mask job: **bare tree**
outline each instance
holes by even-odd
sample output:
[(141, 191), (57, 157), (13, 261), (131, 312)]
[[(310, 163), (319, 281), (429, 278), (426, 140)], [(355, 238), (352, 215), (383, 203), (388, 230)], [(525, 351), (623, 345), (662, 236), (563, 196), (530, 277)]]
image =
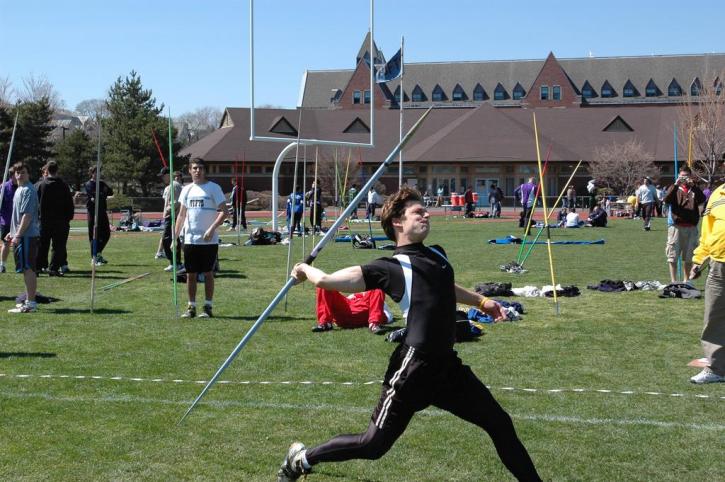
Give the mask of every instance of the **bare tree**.
[(87, 99), (78, 103), (75, 108), (76, 113), (82, 116), (88, 116), (94, 123), (98, 121), (99, 118), (102, 119), (108, 116), (109, 114), (105, 99)]
[(196, 110), (182, 114), (176, 120), (177, 127), (181, 135), (186, 137), (181, 141), (190, 143), (198, 140), (207, 134), (218, 128), (222, 117), (222, 111), (216, 107), (207, 106), (195, 109)]
[(37, 77), (31, 73), (29, 76), (22, 79), (23, 83), (23, 88), (18, 97), (22, 101), (26, 101), (33, 102), (41, 100), (43, 98), (47, 98), (53, 111), (61, 110), (65, 107), (65, 103), (59, 93), (45, 75)]
[(15, 90), (8, 76), (4, 78), (0, 78), (0, 105), (9, 105), (14, 102), (15, 94)]
[(609, 145), (595, 148), (594, 158), (589, 161), (589, 169), (591, 174), (596, 180), (598, 185), (609, 187), (616, 193), (620, 195), (631, 194), (645, 176), (655, 176), (659, 175), (659, 169), (655, 164), (653, 155), (645, 151), (643, 143), (635, 138), (624, 143), (615, 142)]
[(693, 96), (691, 91), (684, 100), (679, 112), (679, 123), (678, 136), (681, 146), (685, 146), (688, 154), (685, 160), (691, 160), (691, 167), (695, 176), (710, 185), (716, 181), (721, 164), (725, 154), (725, 95), (721, 95), (725, 71), (718, 76), (714, 76), (704, 80), (704, 84), (697, 86), (698, 96)]
[[(319, 151), (317, 171), (320, 186), (322, 189), (325, 197), (339, 202), (347, 193), (353, 184), (359, 176), (360, 167), (353, 157), (352, 149), (335, 148)], [(307, 154), (308, 174), (308, 185), (306, 189), (311, 185), (314, 177), (314, 171), (315, 153), (309, 148)], [(337, 193), (337, 199), (334, 198)]]

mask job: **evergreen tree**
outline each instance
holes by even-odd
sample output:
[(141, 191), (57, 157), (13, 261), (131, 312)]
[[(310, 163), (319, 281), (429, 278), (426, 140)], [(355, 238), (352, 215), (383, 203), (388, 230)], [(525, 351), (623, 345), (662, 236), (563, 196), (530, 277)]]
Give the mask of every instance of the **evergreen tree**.
[(81, 190), (81, 188), (88, 177), (88, 168), (96, 163), (97, 156), (96, 152), (97, 150), (96, 144), (82, 129), (74, 129), (65, 139), (56, 145), (56, 159), (59, 165), (60, 173), (67, 183), (71, 184), (75, 190)]
[[(124, 80), (120, 76), (110, 89), (107, 101), (108, 117), (102, 120), (104, 147), (104, 156), (102, 160), (104, 167), (102, 178), (112, 179), (121, 185), (122, 193), (132, 194), (131, 190), (140, 189), (143, 196), (149, 196), (153, 187), (158, 186), (158, 172), (163, 165), (153, 141), (152, 129), (156, 130), (164, 157), (168, 155), (168, 130), (166, 118), (160, 116), (163, 111), (163, 104), (157, 106), (151, 90), (144, 90), (140, 76), (133, 70)], [(172, 138), (176, 138), (175, 129)]]
[(53, 128), (51, 124), (52, 110), (48, 99), (44, 97), (38, 100), (30, 102), (24, 102), (9, 108), (0, 108), (0, 150), (3, 154), (3, 162), (6, 161), (16, 112), (19, 112), (18, 122), (12, 156), (12, 162), (25, 161), (29, 165), (31, 179), (36, 179), (39, 175), (40, 167), (52, 157), (52, 143), (48, 137)]

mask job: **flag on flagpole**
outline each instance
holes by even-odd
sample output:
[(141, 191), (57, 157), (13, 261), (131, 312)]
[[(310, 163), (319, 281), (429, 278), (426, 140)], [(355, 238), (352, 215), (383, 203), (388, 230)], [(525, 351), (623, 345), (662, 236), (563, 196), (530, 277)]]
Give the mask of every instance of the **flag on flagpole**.
[(375, 79), (376, 83), (384, 83), (396, 79), (402, 75), (402, 49), (400, 49), (389, 61), (375, 66)]

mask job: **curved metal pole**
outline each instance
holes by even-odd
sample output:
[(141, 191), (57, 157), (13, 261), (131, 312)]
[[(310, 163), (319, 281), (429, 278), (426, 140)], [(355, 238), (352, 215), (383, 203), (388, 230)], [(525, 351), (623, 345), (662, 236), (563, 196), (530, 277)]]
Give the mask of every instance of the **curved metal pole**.
[[(327, 243), (333, 238), (338, 227), (352, 211), (355, 206), (366, 196), (367, 190), (384, 174), (399, 152), (412, 137), (431, 111), (431, 106), (418, 120), (383, 162), (375, 173), (371, 177), (354, 199), (347, 207), (342, 215), (338, 216), (334, 223), (305, 260), (308, 264), (313, 262)], [(179, 423), (183, 422), (184, 420), (232, 362), (284, 296), (295, 283), (295, 279), (290, 276), (286, 283), (226, 359), (207, 383), (203, 389), (190, 406), (182, 417)]]
[(278, 229), (277, 215), (278, 207), (279, 185), (279, 173), (281, 165), (287, 153), (300, 144), (296, 141), (295, 141), (286, 146), (280, 153), (278, 156), (273, 169), (272, 180), (272, 230), (276, 232)]

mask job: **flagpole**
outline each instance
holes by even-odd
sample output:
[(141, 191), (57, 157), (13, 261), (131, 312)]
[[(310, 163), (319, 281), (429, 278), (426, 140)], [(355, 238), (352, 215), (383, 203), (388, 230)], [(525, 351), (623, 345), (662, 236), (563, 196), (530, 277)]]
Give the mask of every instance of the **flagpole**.
[[(403, 113), (403, 108), (404, 92), (403, 87), (404, 65), (404, 38), (405, 37), (401, 36), (401, 69), (400, 84), (399, 117), (399, 143), (402, 139), (403, 135), (403, 124), (404, 120)], [(403, 153), (402, 148), (399, 153), (399, 188), (402, 187), (403, 171)]]

